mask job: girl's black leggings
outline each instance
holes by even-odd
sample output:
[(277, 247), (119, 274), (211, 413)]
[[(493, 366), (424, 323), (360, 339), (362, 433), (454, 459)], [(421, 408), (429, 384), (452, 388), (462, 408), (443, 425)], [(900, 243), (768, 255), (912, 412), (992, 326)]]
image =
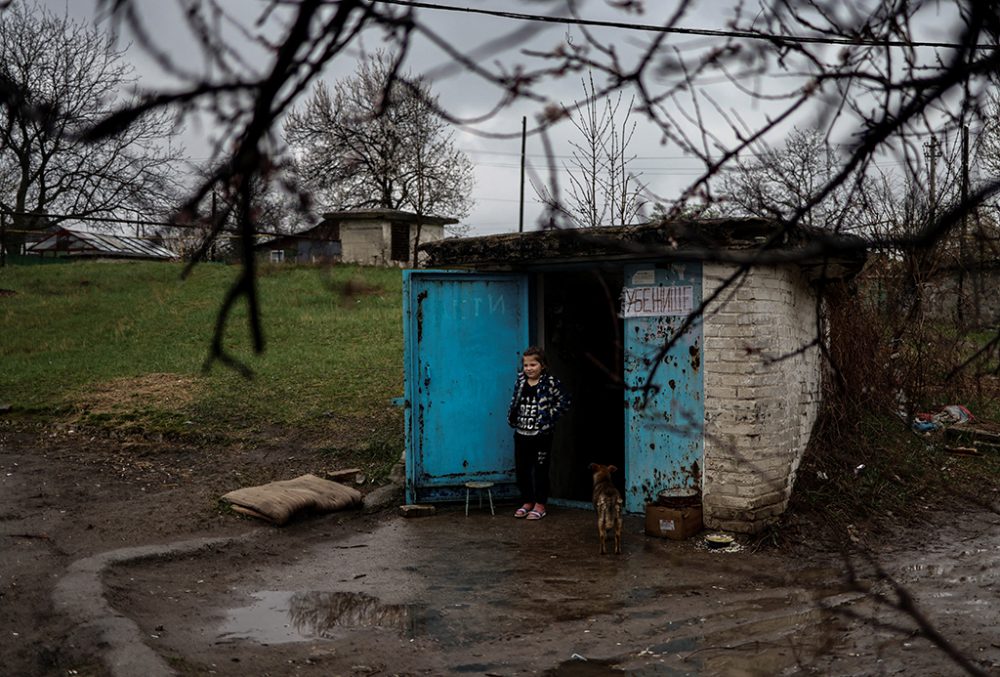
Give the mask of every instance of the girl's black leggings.
[(515, 433), (514, 441), (516, 479), (524, 503), (547, 503), (550, 488), (549, 471), (549, 463), (553, 437), (551, 433), (542, 433), (537, 435), (527, 436)]

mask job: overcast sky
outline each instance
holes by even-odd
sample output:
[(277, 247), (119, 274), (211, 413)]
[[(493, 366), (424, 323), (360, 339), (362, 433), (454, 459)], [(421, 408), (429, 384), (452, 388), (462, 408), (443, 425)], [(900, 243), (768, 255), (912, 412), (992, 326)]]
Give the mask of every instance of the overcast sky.
[[(525, 102), (503, 111), (486, 122), (456, 130), (456, 144), (470, 156), (476, 170), (475, 207), (467, 221), (474, 235), (518, 230), (521, 116), (528, 116), (529, 128), (541, 105)], [(510, 31), (534, 29), (532, 36), (513, 47), (490, 55), (483, 63), (525, 63), (524, 49), (544, 50), (582, 39), (578, 28), (443, 11), (421, 10), (420, 17), (456, 48), (467, 53)], [(663, 139), (661, 132), (636, 115), (638, 130), (630, 149), (636, 156), (630, 167), (658, 198), (669, 201), (699, 173), (700, 163)], [(448, 110), (472, 118), (491, 109), (502, 93), (465, 71), (435, 78), (431, 87)], [(137, 5), (159, 44), (172, 53), (179, 62), (197, 68), (198, 56), (186, 40), (176, 3), (164, 0), (140, 0)], [(702, 111), (713, 132), (732, 139), (729, 129), (711, 109), (714, 105), (752, 126), (769, 112), (720, 76), (700, 92), (712, 96), (702, 101)], [(698, 2), (682, 25), (708, 29), (726, 29), (730, 20), (729, 0)], [(447, 55), (425, 40), (416, 39), (407, 66), (412, 72), (436, 74), (451, 61)], [(439, 3), (529, 13), (553, 13), (558, 3), (535, 0), (493, 0), (488, 3), (459, 3), (454, 0), (443, 0)], [(627, 61), (652, 34), (610, 28), (593, 31), (604, 40), (613, 43)], [(172, 83), (146, 54), (134, 47), (127, 53), (145, 87), (168, 87)], [(181, 138), (187, 152), (195, 161), (205, 159), (213, 128), (190, 123)], [(546, 86), (544, 92), (552, 102), (569, 104), (583, 94), (579, 75), (572, 75)], [(94, 0), (42, 0), (47, 7), (85, 21), (95, 21)], [(578, 137), (570, 122), (564, 122), (552, 134), (553, 150), (560, 165), (572, 153), (568, 141)], [(337, 58), (323, 76), (330, 82), (353, 73), (360, 51), (353, 49)], [(662, 24), (677, 2), (646, 1), (646, 12), (635, 21), (650, 24)], [(604, 0), (579, 3), (585, 18), (621, 20), (627, 18), (619, 11), (612, 11)], [(673, 36), (666, 43), (686, 54), (711, 47), (717, 38)], [(540, 138), (529, 137), (527, 144), (528, 164), (547, 177), (548, 171)], [(541, 208), (530, 185), (526, 188), (525, 229), (534, 229)], [(248, 68), (265, 69), (269, 57), (266, 52), (243, 44)], [(764, 83), (742, 83), (780, 93), (794, 87), (796, 83), (774, 78)], [(223, 0), (232, 7), (253, 8), (246, 21), (251, 28), (261, 3), (247, 0)], [(381, 46), (381, 35), (370, 30), (357, 45), (368, 52)], [(504, 140), (487, 138), (475, 131), (512, 135)], [(814, 111), (799, 117), (798, 124), (807, 126)], [(565, 174), (561, 175), (561, 186), (565, 189)]]

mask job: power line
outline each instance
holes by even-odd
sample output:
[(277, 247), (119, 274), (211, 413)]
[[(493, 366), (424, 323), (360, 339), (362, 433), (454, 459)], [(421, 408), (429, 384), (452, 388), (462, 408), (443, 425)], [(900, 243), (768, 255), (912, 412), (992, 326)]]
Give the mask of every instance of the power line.
[(378, 3), (431, 10), (459, 12), (526, 21), (561, 24), (612, 28), (637, 31), (714, 37), (737, 38), (783, 43), (893, 47), (923, 47), (957, 49), (993, 49), (991, 45), (964, 45), (956, 43), (896, 40), (883, 40), (868, 38), (836, 38), (813, 36), (799, 36), (741, 31), (675, 27), (625, 22), (542, 15), (464, 7), (460, 7), (408, 0), (371, 0)]
[[(701, 164), (682, 167), (671, 167), (663, 165), (636, 165), (628, 164), (628, 171), (633, 172), (640, 172), (644, 175), (657, 176), (697, 176), (705, 171), (705, 164), (699, 159), (691, 158), (692, 162), (696, 160)], [(528, 167), (536, 172), (547, 173), (554, 171), (558, 174), (581, 172), (579, 167), (569, 165), (565, 163), (551, 167), (529, 162)], [(475, 162), (475, 167), (510, 170), (519, 170), (519, 165), (513, 163), (495, 162), (481, 162)], [(873, 160), (872, 164), (879, 167), (902, 166), (906, 162), (891, 160)]]
[[(675, 154), (671, 155), (641, 155), (631, 156), (631, 160), (668, 160), (672, 161), (685, 160), (702, 163), (706, 160), (693, 154)], [(519, 152), (457, 147), (463, 152), (471, 154), (519, 157)], [(527, 158), (536, 158), (545, 160), (554, 159), (575, 159), (577, 155), (570, 153), (527, 153)], [(765, 151), (756, 151), (744, 150), (740, 152), (740, 157), (768, 157), (781, 151), (780, 147)], [(847, 143), (838, 143), (834, 142), (827, 145), (841, 148), (852, 149), (855, 145)], [(708, 156), (707, 161), (715, 161), (724, 156)], [(973, 134), (979, 130), (971, 129)]]

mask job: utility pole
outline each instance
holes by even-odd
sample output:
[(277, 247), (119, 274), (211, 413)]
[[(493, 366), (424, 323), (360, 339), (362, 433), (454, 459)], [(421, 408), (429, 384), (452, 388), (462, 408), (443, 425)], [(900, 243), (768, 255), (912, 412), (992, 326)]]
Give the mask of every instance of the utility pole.
[[(211, 209), (211, 230), (216, 231), (217, 229), (216, 239), (221, 232), (221, 228), (218, 228), (216, 221), (217, 215), (217, 193), (214, 186), (212, 190)], [(218, 241), (217, 239), (213, 241), (212, 248), (214, 250)], [(211, 256), (214, 258), (214, 251)]]
[(0, 267), (5, 267), (6, 263), (6, 246), (7, 242), (6, 233), (6, 213), (0, 209)]
[(967, 254), (966, 250), (968, 199), (969, 169), (968, 127), (963, 125), (961, 140), (962, 167), (961, 172), (961, 201), (962, 207), (959, 249), (959, 269), (957, 303), (957, 319), (960, 327), (965, 327), (964, 298), (964, 291), (967, 261)]
[[(963, 126), (962, 131), (962, 173), (961, 196), (963, 204), (967, 201), (968, 197), (969, 179), (969, 130), (968, 126)], [(963, 230), (965, 227), (966, 219), (963, 211)]]
[(932, 137), (929, 143), (924, 144), (924, 148), (928, 155), (929, 181), (929, 220), (932, 224), (936, 219), (937, 196), (936, 193), (936, 165), (938, 154), (939, 145), (936, 137)]
[(526, 116), (522, 116), (522, 126), (520, 180), (520, 204), (519, 227), (519, 233), (523, 233), (524, 219), (524, 201), (525, 179), (525, 163), (526, 141)]

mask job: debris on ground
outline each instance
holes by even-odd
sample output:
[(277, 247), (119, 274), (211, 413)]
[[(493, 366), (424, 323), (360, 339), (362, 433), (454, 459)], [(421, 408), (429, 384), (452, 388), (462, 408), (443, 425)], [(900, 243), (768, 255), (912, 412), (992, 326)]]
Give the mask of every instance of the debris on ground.
[(735, 541), (734, 537), (728, 534), (719, 532), (706, 535), (704, 540), (710, 549), (724, 549), (731, 546)]
[(231, 491), (221, 497), (235, 512), (264, 520), (280, 526), (288, 522), (294, 515), (305, 512), (324, 513), (360, 506), (363, 499), (359, 490), (310, 474), (306, 474), (294, 479), (273, 482), (263, 485)]
[(979, 450), (974, 447), (958, 446), (946, 446), (945, 450), (952, 454), (975, 456), (981, 456), (982, 454)]
[(945, 439), (957, 447), (973, 447), (978, 451), (985, 451), (1000, 452), (1000, 425), (990, 422), (978, 422), (980, 423), (958, 426), (950, 426), (945, 431)]
[(402, 517), (409, 518), (429, 516), (435, 514), (436, 510), (435, 506), (431, 505), (417, 504), (408, 504), (399, 506), (398, 512)]
[(911, 423), (911, 429), (920, 434), (924, 434), (938, 431), (953, 425), (970, 424), (976, 419), (973, 415), (964, 405), (946, 405), (936, 412), (923, 412), (915, 414)]
[(365, 476), (361, 469), (357, 468), (350, 468), (348, 469), (326, 471), (325, 474), (326, 479), (336, 482), (344, 482), (351, 481), (357, 484), (361, 484), (365, 481)]
[(739, 543), (732, 535), (719, 532), (712, 532), (699, 539), (695, 546), (701, 549), (706, 549), (714, 553), (736, 553), (744, 550), (744, 546)]

